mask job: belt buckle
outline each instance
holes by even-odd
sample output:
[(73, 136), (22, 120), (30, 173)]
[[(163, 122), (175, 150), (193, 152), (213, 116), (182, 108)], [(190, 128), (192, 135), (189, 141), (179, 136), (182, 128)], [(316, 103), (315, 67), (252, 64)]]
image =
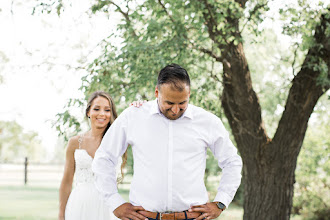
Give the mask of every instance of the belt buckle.
[(164, 211), (166, 212), (159, 213), (160, 217), (160, 219), (158, 220), (162, 220), (162, 215), (165, 214), (170, 214), (175, 212), (171, 211)]

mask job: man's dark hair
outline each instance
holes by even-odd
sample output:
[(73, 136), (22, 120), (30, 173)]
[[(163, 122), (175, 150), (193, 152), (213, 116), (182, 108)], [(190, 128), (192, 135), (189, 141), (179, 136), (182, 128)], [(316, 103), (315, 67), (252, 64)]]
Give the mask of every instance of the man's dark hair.
[(177, 64), (170, 64), (165, 67), (159, 72), (157, 85), (158, 87), (163, 84), (169, 83), (173, 85), (174, 87), (180, 91), (182, 91), (183, 90), (185, 85), (184, 84), (188, 85), (190, 88), (190, 79), (188, 74), (186, 70)]

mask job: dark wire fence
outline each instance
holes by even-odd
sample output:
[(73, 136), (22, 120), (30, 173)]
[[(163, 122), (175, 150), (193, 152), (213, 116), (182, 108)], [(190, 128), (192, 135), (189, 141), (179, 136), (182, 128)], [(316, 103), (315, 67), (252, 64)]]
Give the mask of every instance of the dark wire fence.
[[(42, 187), (59, 188), (61, 180), (63, 176), (64, 167), (64, 163), (43, 163), (30, 161), (26, 158), (20, 162), (0, 162), (0, 186), (29, 186)], [(126, 174), (123, 181), (118, 186), (119, 188), (124, 189), (129, 189), (132, 178), (132, 175)]]
[(39, 163), (27, 160), (29, 159), (25, 158), (23, 162), (0, 162), (0, 186), (19, 186), (26, 185), (30, 186), (51, 187), (59, 187), (63, 174), (64, 167), (64, 163)]

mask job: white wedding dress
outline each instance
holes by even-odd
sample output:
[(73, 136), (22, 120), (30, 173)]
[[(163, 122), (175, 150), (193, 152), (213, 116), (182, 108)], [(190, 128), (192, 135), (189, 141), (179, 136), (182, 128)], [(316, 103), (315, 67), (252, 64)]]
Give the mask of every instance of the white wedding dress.
[(94, 184), (94, 174), (91, 169), (93, 158), (84, 149), (80, 149), (80, 144), (82, 141), (82, 136), (79, 139), (79, 149), (76, 149), (74, 153), (75, 165), (75, 186), (70, 195), (66, 206), (65, 213), (65, 220), (112, 220), (117, 219), (110, 211), (108, 207), (104, 203), (101, 196), (98, 192)]

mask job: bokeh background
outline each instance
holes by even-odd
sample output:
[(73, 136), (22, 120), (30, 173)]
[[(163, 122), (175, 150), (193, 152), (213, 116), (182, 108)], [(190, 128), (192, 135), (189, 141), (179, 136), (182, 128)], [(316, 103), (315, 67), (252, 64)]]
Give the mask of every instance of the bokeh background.
[[(0, 7), (0, 182), (0, 219), (57, 219), (58, 205), (58, 191), (63, 171), (66, 141), (69, 137), (88, 130), (89, 126), (83, 114), (88, 95), (98, 89), (108, 91), (114, 98), (119, 112), (126, 108), (131, 101), (140, 99), (152, 100), (158, 72), (166, 64), (174, 62), (184, 66), (192, 77), (192, 103), (208, 110), (220, 117), (229, 131), (234, 131), (221, 102), (223, 96), (227, 53), (230, 48), (242, 45), (251, 75), (253, 88), (258, 97), (264, 126), (268, 136), (272, 137), (276, 132), (295, 78), (303, 69), (311, 48), (318, 47), (308, 67), (316, 73), (315, 84), (324, 89), (308, 118), (308, 127), (301, 147), (297, 147), (299, 155), (295, 165), (294, 194), (289, 219), (329, 219), (330, 211), (329, 147), (330, 143), (329, 60), (329, 40), (323, 44), (314, 39), (315, 33), (322, 20), (326, 20), (323, 30), (325, 40), (330, 38), (329, 0), (260, 0), (240, 1), (228, 0), (180, 1), (168, 0), (148, 1), (54, 0), (0, 0)], [(249, 206), (244, 206), (244, 180), (232, 204), (218, 219), (242, 219)], [(215, 193), (222, 173), (209, 151), (205, 181), (211, 200)], [(130, 154), (124, 182), (119, 185), (120, 192), (127, 200), (132, 170), (132, 158)], [(210, 31), (210, 21), (215, 21), (214, 30)], [(230, 137), (236, 145), (235, 133)], [(231, 21), (237, 19), (237, 26), (233, 26)], [(302, 109), (293, 114), (304, 113)], [(256, 153), (251, 149), (251, 156)]]

